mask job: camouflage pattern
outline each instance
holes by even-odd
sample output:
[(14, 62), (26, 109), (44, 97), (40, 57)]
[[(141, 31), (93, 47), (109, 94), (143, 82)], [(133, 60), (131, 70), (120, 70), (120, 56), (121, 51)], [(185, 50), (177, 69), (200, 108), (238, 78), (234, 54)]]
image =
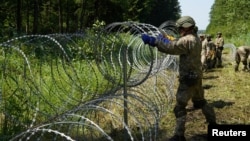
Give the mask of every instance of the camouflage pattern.
[(246, 71), (250, 69), (250, 46), (240, 46), (239, 48), (238, 46), (235, 56), (235, 65), (234, 67), (235, 71), (238, 71), (239, 65), (241, 61), (243, 65), (243, 71)]
[(203, 71), (202, 73), (201, 54), (201, 49), (202, 44), (197, 34), (188, 34), (184, 36), (169, 43), (165, 43), (160, 40), (156, 40), (156, 46), (158, 50), (166, 54), (179, 55), (179, 85), (177, 90), (176, 99), (176, 103), (174, 111), (176, 118), (176, 122), (175, 135), (184, 136), (185, 128), (186, 117), (187, 113), (186, 108), (189, 100), (192, 100), (194, 107), (201, 108), (207, 120), (211, 123), (215, 123), (215, 114), (213, 108), (208, 106), (206, 101), (204, 97), (204, 91), (202, 87), (202, 79)]
[(217, 38), (215, 40), (216, 48), (221, 47), (225, 46), (224, 45), (224, 41), (223, 37), (219, 36), (217, 36)]
[(207, 56), (206, 58), (207, 50), (207, 41), (205, 35), (200, 35), (200, 38), (202, 43), (201, 56), (202, 70), (205, 71), (207, 70), (207, 62), (206, 64), (207, 60)]
[(207, 42), (206, 45), (207, 51), (206, 55), (207, 59), (207, 65), (208, 69), (214, 68), (216, 63), (216, 47), (214, 43), (211, 39), (212, 38), (207, 38)]
[(215, 38), (216, 52), (216, 59), (217, 67), (222, 67), (222, 54), (224, 43), (224, 37), (223, 39), (222, 35), (220, 31), (217, 35), (216, 40)]
[(198, 75), (200, 79), (201, 77), (202, 79), (201, 60), (200, 62), (201, 54), (201, 42), (198, 36), (191, 34), (189, 34), (185, 36), (173, 41), (172, 42), (167, 44), (158, 40), (156, 40), (156, 43), (158, 50), (167, 54), (178, 55), (180, 55), (179, 64), (179, 73), (180, 77), (183, 77), (189, 74), (190, 72), (191, 71)]
[[(184, 28), (188, 28), (194, 26), (196, 24), (193, 18), (189, 16), (182, 16), (181, 18), (176, 21), (176, 25), (178, 28), (183, 27)], [(198, 26), (197, 29), (198, 31)]]

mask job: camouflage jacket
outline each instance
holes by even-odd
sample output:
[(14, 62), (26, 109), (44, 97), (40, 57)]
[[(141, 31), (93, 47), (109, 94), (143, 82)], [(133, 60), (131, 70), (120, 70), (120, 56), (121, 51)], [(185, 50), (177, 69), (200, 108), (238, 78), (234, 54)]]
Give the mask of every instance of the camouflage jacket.
[(250, 46), (241, 46), (237, 48), (237, 53), (241, 56), (239, 57), (243, 58), (247, 59), (250, 54)]
[(216, 47), (223, 47), (224, 45), (224, 41), (223, 37), (218, 37), (215, 39), (215, 43)]
[(160, 52), (173, 55), (179, 55), (179, 73), (180, 77), (188, 75), (191, 72), (197, 74), (201, 79), (202, 75), (202, 71), (201, 56), (201, 42), (198, 36), (192, 34), (188, 34), (176, 40), (172, 41), (169, 43), (165, 43), (160, 40), (156, 40), (156, 46)]
[(206, 56), (207, 52), (207, 39), (204, 39), (202, 42), (202, 46), (201, 55), (204, 56), (202, 55)]
[(216, 46), (212, 40), (211, 40), (209, 41), (208, 41), (206, 45), (207, 49), (207, 51), (206, 55), (208, 59), (214, 59), (216, 55)]

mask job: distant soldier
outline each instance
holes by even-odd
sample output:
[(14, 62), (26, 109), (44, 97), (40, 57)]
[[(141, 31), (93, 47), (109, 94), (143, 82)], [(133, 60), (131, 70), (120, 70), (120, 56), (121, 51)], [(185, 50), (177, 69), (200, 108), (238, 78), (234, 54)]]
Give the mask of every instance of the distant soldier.
[(250, 46), (241, 46), (237, 48), (235, 56), (235, 63), (236, 61), (235, 67), (235, 71), (238, 71), (239, 65), (241, 61), (242, 63), (244, 67), (243, 66), (243, 71), (248, 71), (250, 68)]
[(207, 51), (207, 45), (206, 47), (207, 42), (205, 34), (200, 34), (199, 36), (202, 43), (201, 55), (202, 69), (204, 72), (207, 70), (207, 65), (206, 61), (207, 61), (206, 57)]
[(222, 34), (223, 33), (219, 32), (218, 31), (217, 36), (215, 40), (216, 50), (216, 61), (217, 67), (222, 67), (222, 52), (224, 48), (223, 45), (224, 47), (224, 37), (223, 39)]
[(207, 61), (207, 65), (208, 69), (211, 69), (215, 67), (216, 61), (216, 47), (213, 41), (212, 42), (212, 38), (211, 35), (208, 34), (206, 39), (207, 39), (206, 47), (207, 49), (206, 57)]

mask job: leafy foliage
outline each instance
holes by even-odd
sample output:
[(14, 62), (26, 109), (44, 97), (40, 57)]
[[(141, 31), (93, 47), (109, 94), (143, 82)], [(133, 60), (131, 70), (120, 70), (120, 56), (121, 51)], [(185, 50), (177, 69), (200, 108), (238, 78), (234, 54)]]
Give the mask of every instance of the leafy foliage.
[(210, 16), (210, 23), (207, 28), (207, 32), (212, 33), (217, 33), (218, 31), (222, 32), (225, 36), (229, 38), (233, 36), (238, 36), (242, 34), (246, 34), (248, 33), (250, 29), (250, 25), (249, 21), (250, 17), (249, 18), (250, 10), (249, 12), (250, 1), (248, 0), (235, 1), (233, 0), (218, 0), (216, 1), (215, 1), (211, 9)]

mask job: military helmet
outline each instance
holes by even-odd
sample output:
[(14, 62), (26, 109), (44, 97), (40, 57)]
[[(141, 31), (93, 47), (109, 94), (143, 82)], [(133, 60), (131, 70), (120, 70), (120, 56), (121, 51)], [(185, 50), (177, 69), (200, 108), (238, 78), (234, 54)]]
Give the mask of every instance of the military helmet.
[(184, 28), (188, 28), (192, 26), (196, 26), (194, 25), (196, 24), (193, 18), (189, 16), (184, 16), (182, 17), (176, 21), (176, 25), (178, 28), (183, 27)]

